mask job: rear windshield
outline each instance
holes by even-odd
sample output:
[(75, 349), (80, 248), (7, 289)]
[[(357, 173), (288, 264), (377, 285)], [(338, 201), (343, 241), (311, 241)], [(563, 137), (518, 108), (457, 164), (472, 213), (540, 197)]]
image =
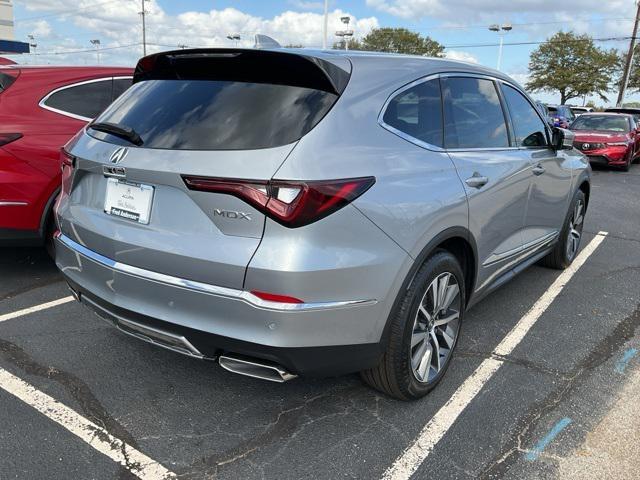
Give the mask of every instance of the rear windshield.
[(628, 118), (623, 116), (609, 115), (582, 115), (575, 120), (571, 126), (571, 130), (582, 130), (605, 131), (626, 132), (630, 131), (630, 127)]
[[(231, 150), (267, 148), (285, 145), (296, 141), (308, 132), (322, 119), (338, 98), (335, 94), (309, 88), (261, 83), (209, 80), (147, 80), (136, 83), (95, 120), (98, 122), (108, 122), (131, 128), (142, 138), (144, 148), (187, 150)], [(89, 135), (115, 143), (128, 144), (124, 140), (109, 134), (88, 129)]]

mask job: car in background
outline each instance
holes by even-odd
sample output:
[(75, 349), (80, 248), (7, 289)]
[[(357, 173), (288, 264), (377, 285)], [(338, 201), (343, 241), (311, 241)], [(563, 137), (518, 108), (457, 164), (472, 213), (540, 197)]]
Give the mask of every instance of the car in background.
[(587, 113), (580, 116), (572, 123), (570, 128), (575, 134), (574, 147), (589, 157), (590, 164), (619, 167), (625, 171), (629, 171), (630, 165), (640, 156), (640, 136), (635, 119), (632, 114), (608, 113)]
[(415, 56), (341, 51), (202, 49), (163, 52), (140, 59), (131, 88), (63, 148), (63, 190), (56, 205), (56, 262), (77, 300), (131, 336), (200, 359), (206, 358), (235, 373), (281, 382), (302, 374), (328, 376), (361, 371), (364, 381), (395, 398), (412, 399), (425, 395), (440, 381), (450, 363), (466, 309), (537, 260), (552, 268), (566, 269), (577, 256), (590, 188), (591, 171), (585, 157), (573, 148), (573, 132), (549, 128), (527, 94), (507, 75), (476, 65)]
[(571, 106), (570, 108), (576, 117), (577, 116), (581, 115), (581, 114), (594, 112), (594, 108), (593, 107), (579, 106)]
[(39, 66), (8, 65), (0, 67), (0, 245), (39, 245), (47, 238), (53, 227), (52, 208), (61, 184), (60, 148), (89, 121), (99, 114), (116, 98), (130, 86), (133, 72), (131, 68)]
[(568, 105), (554, 105), (546, 104), (549, 115), (550, 123), (555, 127), (567, 129), (571, 123), (575, 120), (576, 116)]
[(640, 108), (624, 107), (611, 107), (613, 108), (608, 108), (603, 111), (610, 113), (621, 113), (633, 115), (634, 119), (636, 123), (640, 123)]

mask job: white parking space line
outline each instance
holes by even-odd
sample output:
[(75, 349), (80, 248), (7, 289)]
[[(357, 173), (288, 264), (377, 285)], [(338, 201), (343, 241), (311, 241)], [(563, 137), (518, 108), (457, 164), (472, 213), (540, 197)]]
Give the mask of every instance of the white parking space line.
[(73, 301), (75, 300), (72, 296), (68, 296), (52, 301), (6, 314), (0, 315), (0, 322), (2, 322), (23, 316), (53, 307)]
[(405, 480), (411, 477), (432, 451), (435, 446), (443, 437), (459, 416), (498, 370), (504, 362), (499, 358), (510, 354), (560, 293), (572, 277), (606, 238), (607, 232), (599, 232), (595, 237), (580, 253), (569, 268), (563, 271), (546, 291), (493, 351), (493, 356), (484, 360), (471, 376), (460, 386), (449, 400), (431, 419), (424, 427), (416, 439), (396, 460), (383, 474), (383, 480)]
[(21, 400), (48, 418), (57, 423), (101, 453), (127, 468), (131, 473), (143, 480), (156, 480), (174, 478), (176, 475), (145, 455), (121, 440), (112, 436), (104, 429), (83, 417), (73, 410), (3, 369), (0, 369), (0, 388)]

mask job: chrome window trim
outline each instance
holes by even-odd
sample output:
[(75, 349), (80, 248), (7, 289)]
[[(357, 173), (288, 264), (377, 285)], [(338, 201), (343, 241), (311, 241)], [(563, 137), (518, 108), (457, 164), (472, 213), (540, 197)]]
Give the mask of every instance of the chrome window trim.
[[(522, 147), (518, 146), (498, 147), (454, 148), (445, 148), (436, 146), (420, 140), (385, 123), (383, 119), (384, 115), (389, 104), (394, 98), (403, 92), (417, 85), (434, 79), (462, 77), (486, 79), (497, 83), (501, 83), (509, 86), (524, 94), (526, 100), (531, 104), (531, 100), (525, 92), (515, 84), (502, 78), (483, 73), (467, 72), (443, 72), (427, 75), (402, 86), (391, 93), (384, 103), (378, 115), (377, 121), (380, 126), (388, 131), (413, 144), (431, 151), (444, 153), (449, 152), (455, 153), (458, 152), (507, 151), (539, 149), (546, 149), (550, 148), (550, 135), (548, 129), (546, 132), (549, 145), (545, 147)], [(508, 106), (503, 98), (501, 88), (496, 90), (501, 102), (501, 108), (509, 114)], [(545, 126), (547, 125), (535, 106), (534, 109)], [(505, 124), (507, 124), (507, 118), (505, 118)], [(508, 129), (510, 125), (506, 125)]]
[(392, 126), (385, 123), (383, 118), (389, 104), (393, 99), (405, 91), (416, 86), (429, 81), (440, 78), (440, 74), (430, 74), (404, 85), (391, 93), (383, 105), (378, 115), (378, 124), (385, 129), (411, 143), (431, 151), (438, 152), (445, 152), (444, 148), (434, 145), (428, 143), (411, 136), (408, 134), (399, 130)]
[(48, 93), (42, 98), (38, 104), (38, 106), (46, 110), (71, 118), (87, 122), (93, 121), (93, 119), (62, 110), (46, 105), (46, 101), (54, 94), (64, 90), (83, 85), (105, 81), (111, 81), (119, 79), (133, 79), (133, 76), (128, 76), (124, 75), (122, 76), (110, 76), (78, 82), (60, 87)]
[(285, 312), (311, 311), (343, 308), (376, 304), (377, 300), (357, 300), (304, 303), (290, 303), (266, 301), (247, 291), (224, 287), (181, 278), (144, 269), (116, 261), (91, 250), (57, 231), (55, 237), (58, 241), (71, 250), (96, 263), (121, 273), (148, 280), (201, 293), (242, 301), (253, 307), (261, 309)]

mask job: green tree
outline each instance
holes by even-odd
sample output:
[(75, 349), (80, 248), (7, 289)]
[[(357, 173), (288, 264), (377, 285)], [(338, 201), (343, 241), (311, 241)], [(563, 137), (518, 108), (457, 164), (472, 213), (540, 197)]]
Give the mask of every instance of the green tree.
[(586, 95), (597, 95), (604, 101), (608, 100), (605, 95), (608, 91), (613, 79), (619, 71), (620, 61), (616, 50), (606, 50), (596, 47), (591, 37), (587, 35), (577, 35), (572, 32), (558, 32), (537, 48), (531, 55), (529, 65), (530, 79), (527, 85), (528, 90), (536, 91), (559, 92), (561, 99), (561, 103), (565, 104), (568, 100)]
[[(437, 57), (443, 57), (444, 46), (427, 36), (423, 37), (418, 33), (410, 31), (404, 28), (378, 28), (370, 31), (362, 40), (350, 39), (348, 45), (348, 49), (419, 55)], [(336, 42), (333, 48), (344, 48), (344, 42)]]

